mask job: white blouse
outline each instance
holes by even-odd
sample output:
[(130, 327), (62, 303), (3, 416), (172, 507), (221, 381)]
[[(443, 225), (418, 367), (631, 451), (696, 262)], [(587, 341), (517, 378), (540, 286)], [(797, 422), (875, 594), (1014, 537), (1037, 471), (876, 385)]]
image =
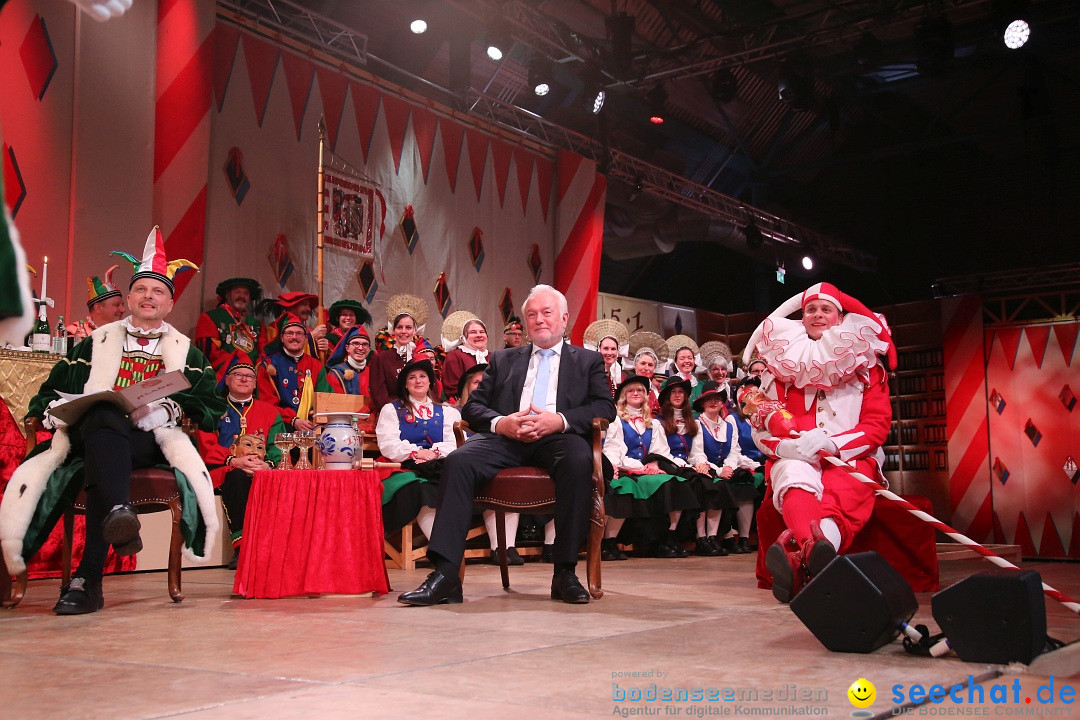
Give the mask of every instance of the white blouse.
[[(623, 425), (621, 418), (617, 418), (608, 425), (602, 451), (614, 467), (640, 468), (645, 466), (643, 462), (627, 456), (628, 448), (624, 440)], [(646, 454), (656, 454), (675, 461), (667, 444), (667, 439), (659, 420), (654, 418), (650, 422), (652, 433), (650, 444)]]
[[(418, 451), (421, 447), (402, 439), (397, 412), (392, 402), (384, 405), (380, 412), (376, 427), (376, 436), (380, 453), (393, 462), (401, 462), (409, 458), (411, 453)], [(434, 443), (431, 449), (438, 450), (441, 456), (445, 456), (457, 448), (452, 425), (461, 419), (460, 411), (450, 405), (441, 405), (443, 417), (443, 431), (441, 440)], [(433, 413), (433, 406), (430, 401), (419, 406)]]
[(738, 468), (742, 456), (739, 444), (738, 428), (734, 417), (730, 414), (718, 424), (714, 424), (702, 413), (698, 418), (700, 431), (694, 440), (688, 459), (690, 465), (696, 465), (704, 462), (709, 464), (718, 474), (722, 468), (709, 461), (704, 450), (703, 434), (707, 432), (720, 442), (725, 440), (724, 433), (726, 429), (726, 437), (730, 442), (730, 450), (723, 463), (723, 467), (730, 467), (734, 470)]

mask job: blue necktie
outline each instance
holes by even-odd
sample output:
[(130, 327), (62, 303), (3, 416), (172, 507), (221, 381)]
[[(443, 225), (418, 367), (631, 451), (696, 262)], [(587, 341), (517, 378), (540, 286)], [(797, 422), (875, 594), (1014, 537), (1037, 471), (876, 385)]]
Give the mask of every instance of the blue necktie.
[(534, 384), (532, 399), (532, 404), (541, 410), (546, 409), (550, 371), (550, 359), (556, 352), (552, 349), (539, 349), (540, 357)]

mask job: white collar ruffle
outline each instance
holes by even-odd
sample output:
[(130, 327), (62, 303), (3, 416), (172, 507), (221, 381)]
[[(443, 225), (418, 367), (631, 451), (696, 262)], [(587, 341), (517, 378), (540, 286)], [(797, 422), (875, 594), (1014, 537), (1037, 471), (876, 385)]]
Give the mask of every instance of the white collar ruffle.
[(477, 363), (486, 363), (489, 352), (488, 350), (481, 350), (474, 348), (463, 342), (458, 348), (460, 350), (464, 353), (472, 356), (476, 359)]
[(758, 344), (758, 352), (768, 365), (769, 370), (775, 378), (798, 388), (811, 387), (821, 390), (829, 390), (848, 383), (857, 377), (866, 377), (871, 369), (880, 364), (879, 355), (887, 352), (889, 345), (877, 337), (877, 328), (871, 320), (855, 313), (848, 313), (839, 324), (826, 330), (819, 340), (812, 340), (807, 334), (801, 320), (793, 320), (786, 318), (767, 318), (763, 323), (762, 339)]

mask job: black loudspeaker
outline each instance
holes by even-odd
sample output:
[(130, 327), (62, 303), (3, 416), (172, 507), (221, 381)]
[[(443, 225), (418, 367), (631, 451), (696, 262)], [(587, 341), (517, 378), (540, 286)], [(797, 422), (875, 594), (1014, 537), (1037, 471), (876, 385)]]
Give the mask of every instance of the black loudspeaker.
[(901, 624), (909, 621), (919, 607), (910, 584), (876, 551), (838, 556), (791, 600), (790, 607), (796, 615), (829, 651), (869, 653), (892, 641), (899, 634)]
[(1028, 663), (1045, 648), (1047, 637), (1045, 600), (1040, 573), (1033, 570), (1019, 571), (1002, 569), (980, 572), (938, 593), (932, 598), (933, 617), (955, 652), (963, 661), (1000, 664), (1015, 662)]

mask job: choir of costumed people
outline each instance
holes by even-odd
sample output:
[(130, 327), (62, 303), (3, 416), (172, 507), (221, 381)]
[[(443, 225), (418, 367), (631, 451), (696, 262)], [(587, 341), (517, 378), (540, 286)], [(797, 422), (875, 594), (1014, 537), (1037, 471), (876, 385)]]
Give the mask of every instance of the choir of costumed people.
[(673, 461), (665, 433), (658, 419), (653, 416), (647, 401), (650, 379), (635, 375), (625, 379), (617, 389), (616, 398), (617, 419), (609, 425), (604, 441), (603, 453), (614, 469), (614, 477), (610, 482), (610, 492), (605, 495), (605, 506), (608, 517), (604, 544), (608, 554), (618, 558), (616, 539), (626, 518), (649, 518), (664, 525), (666, 530), (660, 539), (650, 542), (650, 531), (654, 529), (648, 523), (638, 522), (636, 530), (653, 546), (652, 553), (655, 557), (672, 558), (688, 556), (688, 552), (677, 541), (675, 531), (683, 511), (697, 509), (698, 502), (693, 490), (685, 478), (662, 471), (658, 464), (662, 460)]

